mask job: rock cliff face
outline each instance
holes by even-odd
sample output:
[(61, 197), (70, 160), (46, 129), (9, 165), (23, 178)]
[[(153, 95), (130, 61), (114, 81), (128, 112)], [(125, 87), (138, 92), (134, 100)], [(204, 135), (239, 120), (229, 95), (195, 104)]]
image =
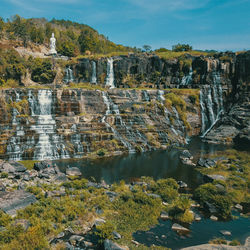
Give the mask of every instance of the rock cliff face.
[(217, 143), (225, 143), (229, 144), (234, 143), (239, 147), (243, 149), (250, 149), (250, 51), (237, 55), (235, 62), (235, 66), (234, 73), (232, 76), (232, 89), (229, 96), (226, 101), (227, 109), (221, 120), (217, 123), (213, 130), (212, 130), (207, 134), (206, 139), (207, 141)]
[[(116, 87), (123, 88), (136, 87), (141, 86), (163, 88), (185, 86), (198, 88), (202, 84), (213, 84), (215, 75), (221, 75), (222, 83), (229, 88), (232, 87), (231, 80), (235, 71), (235, 54), (219, 54), (214, 58), (199, 56), (186, 55), (185, 57), (177, 59), (166, 59), (158, 57), (157, 55), (132, 54), (127, 56), (118, 56), (113, 58), (114, 83)], [(96, 75), (96, 84), (105, 85), (109, 74), (108, 70), (109, 64), (107, 58), (102, 58), (98, 60), (84, 59), (80, 60), (78, 64), (74, 65), (74, 73), (77, 82), (83, 81), (88, 82), (93, 82), (92, 79), (93, 75)], [(225, 58), (224, 60), (220, 60), (220, 58)]]
[[(166, 91), (152, 90), (123, 90), (115, 89), (107, 91), (72, 89), (60, 89), (56, 90), (44, 89), (37, 90), (27, 89), (12, 89), (1, 92), (1, 130), (0, 141), (1, 157), (14, 160), (31, 159), (54, 159), (74, 157), (80, 157), (88, 155), (102, 155), (112, 153), (131, 152), (151, 150), (159, 148), (165, 148), (173, 144), (179, 145), (184, 144), (187, 136), (198, 134), (200, 129), (200, 122), (199, 105), (193, 105), (193, 94), (182, 92), (173, 95), (180, 103), (166, 105), (166, 97), (170, 94)], [(181, 111), (180, 107), (185, 111), (185, 113)]]
[[(164, 60), (154, 55), (133, 55), (116, 57), (109, 59), (104, 58), (97, 60), (83, 59), (69, 70), (67, 79), (74, 79), (78, 82), (86, 81), (96, 85), (116, 87), (110, 90), (58, 89), (15, 89), (1, 90), (0, 97), (0, 157), (14, 160), (29, 159), (56, 159), (63, 158), (102, 155), (113, 153), (144, 151), (168, 147), (174, 144), (179, 145), (185, 143), (187, 136), (200, 135), (207, 141), (218, 143), (244, 143), (249, 145), (249, 112), (250, 52), (237, 55), (233, 54), (219, 54), (212, 58), (201, 56), (193, 57), (188, 55), (183, 59)], [(130, 87), (148, 87), (143, 89), (134, 89)]]

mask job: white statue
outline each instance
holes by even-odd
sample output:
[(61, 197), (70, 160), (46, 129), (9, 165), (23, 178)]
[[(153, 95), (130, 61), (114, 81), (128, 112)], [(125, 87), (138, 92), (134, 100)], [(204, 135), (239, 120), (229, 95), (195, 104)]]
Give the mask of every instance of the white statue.
[(54, 33), (52, 33), (52, 37), (50, 39), (50, 49), (49, 54), (57, 54), (56, 47), (56, 40), (54, 36)]

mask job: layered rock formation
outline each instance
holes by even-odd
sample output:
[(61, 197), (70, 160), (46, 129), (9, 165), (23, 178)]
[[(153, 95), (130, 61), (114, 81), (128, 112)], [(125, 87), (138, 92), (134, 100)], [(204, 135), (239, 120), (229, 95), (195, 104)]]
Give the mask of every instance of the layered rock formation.
[(187, 136), (199, 134), (200, 128), (199, 104), (193, 105), (191, 96), (199, 92), (176, 93), (170, 98), (177, 98), (177, 103), (166, 104), (166, 99), (170, 93), (158, 90), (122, 90), (116, 89), (107, 91), (72, 89), (59, 89), (55, 90), (45, 89), (36, 90), (28, 89), (12, 89), (1, 92), (1, 133), (0, 137), (1, 157), (13, 160), (32, 159), (54, 159), (85, 156), (89, 154), (100, 155), (114, 153), (143, 151), (166, 147), (173, 144), (179, 145), (184, 144)]
[[(224, 54), (218, 54), (214, 57), (194, 56), (170, 60), (162, 59), (155, 55), (137, 55), (119, 56), (112, 59), (102, 58), (98, 60), (82, 59), (76, 64), (66, 70), (66, 83), (74, 80), (78, 82), (84, 81), (90, 82), (95, 85), (107, 86), (116, 89), (104, 90), (91, 90), (63, 88), (55, 89), (16, 89), (2, 90), (0, 101), (1, 118), (0, 151), (1, 157), (14, 160), (29, 159), (54, 159), (74, 157), (82, 157), (88, 155), (103, 155), (113, 153), (144, 151), (167, 147), (173, 144), (184, 144), (188, 135), (201, 135), (205, 140), (218, 143), (249, 143), (249, 76), (250, 52), (237, 55), (228, 53)], [(143, 87), (148, 88), (134, 90), (127, 87)], [(186, 89), (172, 89), (173, 87)]]

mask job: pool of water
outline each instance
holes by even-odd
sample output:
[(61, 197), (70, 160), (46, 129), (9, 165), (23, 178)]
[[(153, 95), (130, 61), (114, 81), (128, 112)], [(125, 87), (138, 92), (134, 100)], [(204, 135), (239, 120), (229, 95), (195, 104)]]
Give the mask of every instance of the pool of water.
[(186, 182), (190, 188), (194, 188), (202, 182), (199, 174), (194, 168), (183, 165), (179, 159), (180, 150), (174, 149), (168, 151), (156, 151), (139, 154), (135, 154), (124, 156), (120, 156), (91, 160), (82, 159), (80, 160), (68, 160), (56, 161), (56, 163), (62, 171), (65, 171), (66, 167), (69, 166), (79, 167), (84, 178), (90, 179), (94, 178), (98, 183), (102, 180), (109, 184), (123, 180), (129, 182), (142, 176), (152, 176), (154, 179), (167, 178), (171, 177)]
[[(155, 179), (166, 178), (172, 178), (186, 182), (191, 189), (195, 188), (202, 183), (202, 176), (192, 167), (182, 164), (179, 159), (180, 151), (179, 149), (171, 149), (169, 150), (154, 151), (138, 154), (134, 154), (102, 158), (93, 160), (89, 159), (77, 159), (57, 160), (56, 163), (62, 171), (66, 170), (67, 166), (75, 167), (79, 167), (84, 178), (93, 179), (99, 182), (102, 180), (109, 184), (123, 180), (129, 182), (134, 179), (140, 178), (142, 176), (150, 176)], [(219, 150), (224, 150), (225, 146), (206, 144), (208, 143), (202, 143), (199, 138), (193, 138), (186, 148), (194, 155), (195, 161), (200, 157), (206, 154), (212, 154)]]
[[(224, 222), (220, 221), (216, 222), (202, 216), (202, 220), (199, 222), (194, 222), (189, 226), (190, 232), (187, 236), (181, 236), (171, 229), (172, 225), (172, 221), (164, 221), (160, 220), (158, 225), (145, 232), (141, 231), (136, 232), (133, 236), (135, 240), (148, 246), (155, 245), (167, 247), (172, 248), (173, 250), (196, 245), (209, 243), (208, 242), (215, 238), (223, 238), (227, 240), (231, 240), (235, 239), (239, 240), (244, 245), (245, 240), (250, 234), (250, 219), (243, 217), (239, 217), (233, 220)], [(226, 230), (231, 232), (232, 236), (223, 236), (220, 231), (222, 230)]]

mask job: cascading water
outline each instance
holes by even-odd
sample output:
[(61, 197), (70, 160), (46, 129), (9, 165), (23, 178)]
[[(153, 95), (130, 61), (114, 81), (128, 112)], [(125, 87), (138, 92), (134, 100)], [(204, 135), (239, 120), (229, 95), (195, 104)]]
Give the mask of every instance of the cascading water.
[(95, 83), (97, 83), (97, 79), (96, 66), (96, 62), (94, 61), (92, 61), (92, 70), (91, 83), (97, 84)]
[(74, 134), (71, 135), (71, 141), (74, 146), (74, 156), (75, 158), (79, 158), (83, 156), (84, 152), (84, 151), (81, 139), (81, 135), (77, 133), (77, 128), (75, 124), (71, 127), (71, 130)]
[[(52, 104), (52, 91), (47, 89), (38, 90), (37, 103), (36, 115), (37, 117), (37, 124), (30, 127), (38, 134), (38, 141), (35, 146), (34, 155), (34, 159), (42, 160), (49, 159), (60, 159), (59, 149), (57, 146), (59, 139), (55, 132), (55, 121), (51, 114)], [(64, 148), (65, 147), (61, 146), (62, 158), (67, 158), (67, 153), (63, 152)]]
[(117, 130), (106, 121), (107, 116), (114, 113), (115, 115), (116, 120), (120, 123), (119, 125), (128, 132), (130, 132), (129, 131), (126, 125), (123, 121), (120, 115), (120, 113), (117, 105), (113, 103), (106, 92), (102, 91), (102, 95), (103, 99), (104, 102), (107, 107), (106, 112), (102, 119), (102, 122), (105, 123), (106, 127), (110, 129), (114, 134), (117, 139), (120, 140), (125, 147), (128, 148), (129, 153), (135, 153), (135, 150), (131, 144), (126, 140), (123, 137)]
[(213, 128), (220, 118), (221, 115), (223, 111), (223, 92), (222, 90), (220, 77), (218, 74), (214, 73), (213, 78), (213, 85), (207, 85), (201, 88), (200, 93), (200, 98), (201, 114), (202, 122), (201, 137), (205, 137), (208, 132)]
[(107, 61), (107, 71), (106, 86), (108, 86), (110, 88), (115, 88), (114, 81), (114, 75), (113, 62), (113, 58), (108, 58)]
[[(16, 160), (16, 161), (31, 157), (30, 151), (32, 153), (34, 160), (40, 160), (51, 159), (49, 160), (64, 158), (69, 158), (69, 155), (63, 142), (63, 138), (60, 138), (56, 133), (56, 123), (52, 113), (53, 100), (52, 95), (52, 91), (48, 89), (42, 89), (37, 91), (37, 95), (33, 94), (31, 90), (28, 90), (28, 100), (30, 112), (31, 119), (37, 122), (30, 126), (28, 121), (27, 121), (25, 129), (20, 125), (19, 118), (17, 118), (18, 113), (16, 109), (13, 109), (13, 117), (12, 126), (15, 126), (15, 134), (11, 138), (8, 143), (7, 148), (7, 153), (9, 157), (9, 160)], [(21, 101), (19, 97), (17, 100)]]
[(192, 67), (191, 67), (188, 75), (184, 76), (181, 81), (181, 85), (184, 86), (190, 85), (192, 82), (193, 72)]
[(65, 70), (65, 74), (64, 81), (66, 83), (74, 82), (73, 70), (69, 67), (68, 66)]
[[(171, 128), (171, 129), (174, 133), (174, 134), (178, 136), (179, 135), (175, 128), (174, 127), (171, 123), (169, 117), (170, 115), (171, 117), (171, 114), (165, 106), (166, 105), (162, 105), (164, 106), (164, 110), (165, 118), (167, 122), (167, 123)], [(165, 101), (164, 92), (165, 91), (159, 90), (157, 92), (157, 96), (158, 102), (159, 100), (162, 104)], [(185, 131), (185, 129), (181, 123), (179, 117), (179, 115), (176, 109), (173, 106), (173, 110), (175, 114), (176, 118), (176, 123), (178, 123), (178, 124), (183, 130), (184, 133)], [(166, 139), (165, 139), (166, 141), (168, 140)]]
[(147, 91), (148, 90), (142, 90), (143, 98), (144, 101), (149, 102), (150, 101), (150, 97)]

